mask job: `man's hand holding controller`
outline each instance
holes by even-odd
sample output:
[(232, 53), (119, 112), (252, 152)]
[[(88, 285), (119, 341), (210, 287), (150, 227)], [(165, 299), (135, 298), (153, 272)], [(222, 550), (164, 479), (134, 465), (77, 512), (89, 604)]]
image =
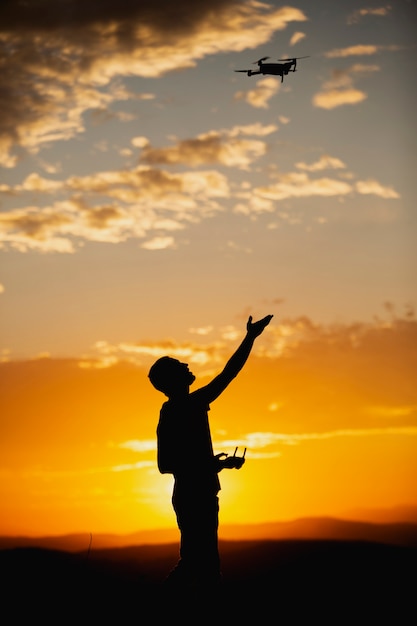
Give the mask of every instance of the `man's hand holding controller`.
[(225, 453), (218, 454), (215, 458), (218, 459), (220, 468), (219, 470), (220, 472), (223, 468), (232, 469), (240, 469), (245, 462), (246, 447), (242, 457), (236, 456), (238, 448), (236, 446), (233, 456), (229, 456)]

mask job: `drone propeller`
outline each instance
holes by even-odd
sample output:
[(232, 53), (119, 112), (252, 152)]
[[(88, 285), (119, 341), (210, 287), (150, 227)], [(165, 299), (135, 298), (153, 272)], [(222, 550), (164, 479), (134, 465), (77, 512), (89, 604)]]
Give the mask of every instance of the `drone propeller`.
[(255, 62), (252, 63), (254, 64), (258, 64), (258, 65), (263, 62), (262, 61), (266, 60), (270, 58), (269, 56), (266, 56), (262, 58)]
[(236, 72), (242, 72), (247, 73), (248, 71), (252, 71), (250, 70), (233, 70)]
[(298, 59), (306, 58), (310, 58), (307, 56), (304, 56), (300, 57), (296, 57), (284, 59), (278, 59), (278, 61), (294, 61)]

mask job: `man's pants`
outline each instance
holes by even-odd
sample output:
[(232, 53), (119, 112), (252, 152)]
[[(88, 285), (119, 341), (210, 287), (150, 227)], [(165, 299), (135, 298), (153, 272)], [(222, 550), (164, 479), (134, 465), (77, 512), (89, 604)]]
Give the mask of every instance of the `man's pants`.
[(180, 547), (180, 560), (169, 576), (180, 582), (217, 584), (220, 580), (220, 561), (218, 548), (219, 502), (217, 495), (186, 494), (186, 496), (173, 493), (172, 502), (181, 536)]

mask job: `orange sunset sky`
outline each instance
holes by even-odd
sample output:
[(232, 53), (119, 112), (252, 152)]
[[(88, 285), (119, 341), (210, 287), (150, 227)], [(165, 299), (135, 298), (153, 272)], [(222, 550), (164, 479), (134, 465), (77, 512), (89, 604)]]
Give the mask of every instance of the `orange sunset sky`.
[[(240, 375), (211, 407), (210, 418), (215, 453), (247, 449), (244, 468), (221, 473), (220, 524), (253, 524), (321, 515), (380, 521), (417, 520), (417, 402), (416, 141), (414, 127), (416, 53), (412, 2), (304, 1), (293, 3), (224, 0), (168, 2), (92, 2), (36, 0), (30, 3), (4, 3), (0, 9), (0, 60), (3, 74), (0, 101), (0, 411), (0, 535), (47, 535), (77, 532), (122, 533), (176, 527), (170, 500), (172, 477), (159, 475), (156, 465), (156, 427), (163, 396), (150, 385), (146, 372), (157, 357), (167, 354), (189, 363), (197, 378), (194, 389), (218, 373), (243, 338), (248, 316), (274, 315)], [(304, 57), (282, 83), (277, 76), (248, 76), (233, 70), (253, 68), (264, 55), (274, 59)]]

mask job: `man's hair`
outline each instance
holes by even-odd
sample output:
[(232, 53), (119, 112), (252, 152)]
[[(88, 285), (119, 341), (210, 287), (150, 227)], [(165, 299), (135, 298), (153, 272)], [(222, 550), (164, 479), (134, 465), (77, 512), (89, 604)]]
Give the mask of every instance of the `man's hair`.
[(167, 395), (170, 387), (170, 383), (172, 378), (172, 368), (171, 364), (172, 358), (168, 356), (165, 356), (158, 359), (152, 366), (149, 371), (148, 376), (149, 379), (152, 384), (157, 390), (162, 392)]

